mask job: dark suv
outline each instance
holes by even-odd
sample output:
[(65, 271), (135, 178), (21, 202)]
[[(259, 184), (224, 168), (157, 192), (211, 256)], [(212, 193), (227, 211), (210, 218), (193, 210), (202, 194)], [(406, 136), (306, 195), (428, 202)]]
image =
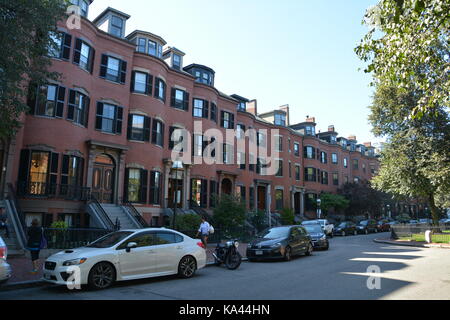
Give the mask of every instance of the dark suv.
[(357, 229), (358, 233), (362, 234), (377, 233), (378, 231), (378, 225), (377, 221), (372, 219), (367, 219), (369, 220), (364, 220), (360, 221), (357, 225)]

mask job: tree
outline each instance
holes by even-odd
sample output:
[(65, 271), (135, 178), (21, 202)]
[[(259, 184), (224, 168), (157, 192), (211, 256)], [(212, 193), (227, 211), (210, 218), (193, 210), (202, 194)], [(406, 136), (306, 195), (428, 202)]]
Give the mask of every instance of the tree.
[(244, 224), (246, 215), (246, 211), (245, 202), (236, 197), (232, 195), (222, 194), (220, 197), (216, 206), (214, 209), (214, 220), (217, 225), (220, 229), (228, 230), (232, 230), (233, 228), (240, 227)]
[(290, 208), (286, 207), (281, 210), (281, 219), (282, 225), (293, 225), (295, 221), (295, 216), (294, 211)]
[(328, 213), (329, 210), (333, 208), (337, 211), (343, 210), (347, 208), (349, 205), (350, 201), (345, 198), (345, 197), (341, 195), (328, 193), (325, 193), (320, 196), (321, 202), (321, 209), (324, 213)]
[(201, 218), (199, 215), (195, 214), (183, 214), (185, 215), (181, 215), (177, 216), (176, 223), (176, 230), (183, 231), (192, 231), (197, 230), (199, 226), (201, 223)]
[(247, 213), (247, 219), (249, 223), (255, 227), (258, 232), (262, 231), (264, 229), (268, 226), (267, 215), (265, 211), (261, 210), (254, 210), (256, 211), (251, 211)]
[(425, 114), (434, 112), (437, 106), (449, 105), (450, 79), (448, 75), (450, 71), (450, 44), (449, 40), (450, 30), (450, 1), (446, 0), (380, 0), (377, 5), (368, 9), (363, 22), (371, 28), (355, 50), (357, 54), (363, 61), (368, 62), (365, 72), (373, 74), (374, 80), (372, 84), (405, 89), (410, 92), (421, 92), (420, 98), (415, 100), (410, 115), (419, 118)]
[(379, 216), (382, 210), (383, 201), (382, 200), (382, 193), (372, 188), (367, 181), (362, 181), (358, 183), (346, 183), (338, 190), (338, 194), (343, 196), (349, 201), (347, 209), (345, 211), (346, 216), (364, 216), (368, 215), (372, 217), (376, 217)]
[(43, 0), (39, 1), (29, 0), (0, 0), (0, 106), (0, 139), (6, 140), (12, 137), (20, 126), (19, 118), (22, 113), (27, 111), (26, 98), (28, 91), (28, 81), (38, 84), (46, 83), (49, 79), (58, 79), (58, 74), (47, 71), (51, 61), (47, 54), (50, 47), (56, 48), (56, 44), (50, 34), (56, 31), (57, 22), (64, 17), (68, 3), (63, 0)]
[(377, 85), (369, 119), (373, 127), (374, 135), (386, 137), (389, 141), (381, 155), (381, 166), (378, 174), (372, 181), (372, 185), (377, 189), (405, 197), (423, 199), (427, 201), (435, 224), (439, 219), (439, 207), (448, 203), (448, 196), (450, 192), (450, 119), (446, 107), (442, 105), (435, 105), (433, 113), (428, 113), (419, 118), (407, 118), (406, 116), (413, 105), (423, 96), (423, 92), (398, 88), (391, 86)]

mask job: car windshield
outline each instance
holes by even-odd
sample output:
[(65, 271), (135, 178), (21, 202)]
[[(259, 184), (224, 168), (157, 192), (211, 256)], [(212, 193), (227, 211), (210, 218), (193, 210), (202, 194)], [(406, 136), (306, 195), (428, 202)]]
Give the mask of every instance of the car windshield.
[(360, 221), (359, 224), (362, 225), (367, 225), (368, 223), (367, 219), (366, 221)]
[(306, 225), (305, 228), (308, 232), (309, 233), (322, 233), (323, 231), (320, 225), (318, 224), (312, 225), (314, 224), (309, 224), (311, 225)]
[(96, 248), (108, 248), (113, 246), (117, 244), (124, 239), (133, 234), (133, 232), (127, 231), (118, 231), (120, 232), (115, 232), (108, 234), (103, 237), (102, 237), (88, 245), (85, 247)]
[(311, 225), (324, 224), (317, 220), (312, 220), (310, 221), (306, 221), (302, 222), (302, 225)]
[(275, 239), (286, 237), (288, 237), (288, 236), (290, 229), (289, 227), (278, 227), (280, 228), (275, 228), (267, 229), (260, 233), (259, 236), (260, 237), (262, 238)]
[(347, 226), (347, 223), (345, 222), (343, 222), (339, 224), (339, 228), (340, 226), (342, 228)]

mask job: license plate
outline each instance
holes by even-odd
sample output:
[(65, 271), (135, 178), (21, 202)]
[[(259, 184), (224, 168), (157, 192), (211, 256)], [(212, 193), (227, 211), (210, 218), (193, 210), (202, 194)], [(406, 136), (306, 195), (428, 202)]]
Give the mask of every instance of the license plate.
[(263, 255), (263, 251), (256, 251), (255, 254), (258, 255)]

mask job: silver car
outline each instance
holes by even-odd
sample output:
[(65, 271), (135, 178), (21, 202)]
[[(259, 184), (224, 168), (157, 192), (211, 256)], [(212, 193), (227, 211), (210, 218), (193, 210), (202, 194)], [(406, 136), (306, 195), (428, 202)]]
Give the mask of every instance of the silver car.
[(10, 265), (7, 262), (7, 248), (5, 243), (1, 237), (0, 238), (0, 284), (4, 283), (10, 279), (12, 273)]

